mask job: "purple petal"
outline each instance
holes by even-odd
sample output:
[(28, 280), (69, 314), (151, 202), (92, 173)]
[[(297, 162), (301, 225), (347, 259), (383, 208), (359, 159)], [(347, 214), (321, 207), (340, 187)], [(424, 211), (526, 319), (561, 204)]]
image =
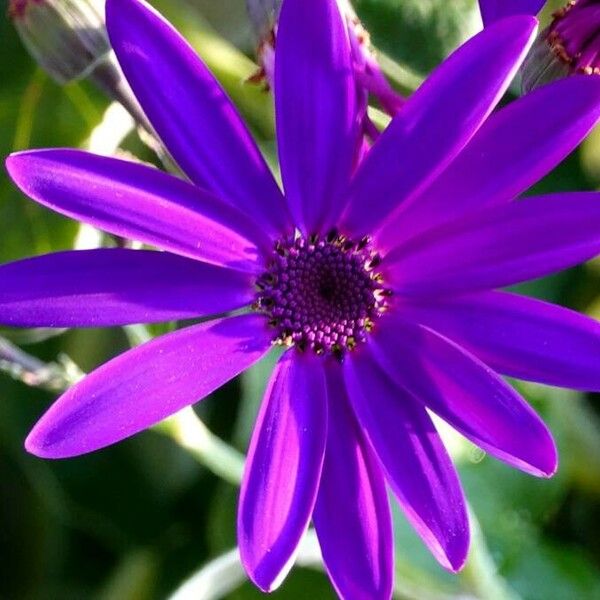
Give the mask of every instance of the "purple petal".
[(313, 518), (327, 571), (340, 597), (356, 599), (385, 600), (391, 598), (393, 583), (393, 543), (390, 510), (383, 476), (370, 447), (352, 411), (340, 369), (333, 367), (327, 371), (329, 418), (328, 436), (322, 475)]
[(279, 585), (291, 567), (297, 547), (307, 528), (315, 502), (324, 455), (327, 435), (327, 402), (326, 385), (320, 360), (288, 351), (280, 360), (271, 377), (251, 441), (241, 489), (238, 517), (238, 541), (243, 564), (251, 579), (262, 591), (271, 591)]
[(358, 149), (358, 107), (346, 25), (335, 0), (286, 0), (282, 6), (278, 27), (275, 66), (275, 97), (278, 145), (282, 176), (287, 199), (297, 225), (307, 233), (327, 226), (326, 219), (334, 218), (335, 203), (349, 182), (354, 156)]
[(270, 247), (270, 242), (256, 226), (235, 209), (222, 203), (215, 197), (187, 183), (153, 168), (138, 164), (74, 150), (60, 149), (21, 152), (8, 157), (5, 164), (12, 178), (22, 191), (38, 202), (62, 214), (91, 224), (110, 233), (149, 244), (182, 255), (218, 265), (251, 272), (259, 271), (257, 244), (264, 248)]
[(479, 446), (509, 464), (536, 476), (550, 477), (557, 469), (557, 453), (551, 434), (532, 408), (498, 375), (475, 357), (449, 340), (423, 326), (390, 318), (373, 336), (373, 347), (382, 366), (398, 385)]
[(360, 422), (364, 428), (386, 472), (387, 477), (408, 519), (439, 562), (447, 569), (457, 571), (462, 567), (466, 559), (469, 543), (469, 527), (463, 494), (456, 473), (431, 420), (424, 409), (412, 398), (395, 384), (376, 363), (368, 347), (363, 347), (344, 362), (344, 371), (348, 392)]
[(476, 35), (459, 49), (436, 70), (407, 102), (373, 147), (358, 171), (351, 187), (347, 209), (342, 218), (342, 227), (355, 237), (367, 233), (372, 234), (384, 219), (402, 202), (406, 201), (440, 173), (461, 150), (477, 130), (506, 90), (535, 36), (536, 22), (533, 17), (514, 17), (497, 24)]
[(195, 184), (214, 192), (257, 220), (270, 234), (280, 234), (291, 226), (282, 195), (256, 145), (227, 95), (188, 43), (156, 12), (147, 5), (137, 0), (108, 0), (106, 7), (108, 32), (114, 49), (128, 81), (152, 124), (177, 162)]
[(377, 237), (379, 247), (390, 248), (442, 223), (455, 220), (484, 207), (511, 201), (535, 183), (569, 154), (584, 138), (600, 117), (600, 79), (591, 77), (571, 77), (540, 88), (514, 102), (489, 118), (461, 153), (433, 183), (400, 210), (384, 227)]
[(0, 324), (22, 327), (93, 327), (155, 322), (189, 318), (225, 312), (250, 304), (254, 295), (251, 277), (244, 273), (201, 263), (167, 253), (141, 250), (111, 249), (60, 252), (0, 265)]
[(513, 377), (564, 387), (600, 392), (600, 323), (570, 310), (541, 301), (502, 292), (489, 292), (456, 298), (424, 300), (398, 307), (404, 317), (424, 325), (455, 341), (495, 370)]
[(26, 440), (26, 449), (33, 454), (45, 458), (66, 458), (94, 451), (119, 441), (153, 425), (186, 406), (202, 399), (260, 359), (272, 346), (262, 315), (244, 315), (200, 324), (160, 337), (131, 350), (101, 366), (61, 396), (37, 423)]
[(536, 15), (544, 5), (546, 0), (479, 0), (480, 8), (483, 21), (486, 26), (499, 19), (513, 15), (524, 14)]
[(584, 193), (559, 194), (527, 198), (510, 204), (493, 207), (463, 220), (443, 226), (394, 249), (386, 258), (395, 289), (403, 296), (435, 296), (475, 291), (506, 286), (552, 273), (588, 260), (600, 252), (600, 193)]

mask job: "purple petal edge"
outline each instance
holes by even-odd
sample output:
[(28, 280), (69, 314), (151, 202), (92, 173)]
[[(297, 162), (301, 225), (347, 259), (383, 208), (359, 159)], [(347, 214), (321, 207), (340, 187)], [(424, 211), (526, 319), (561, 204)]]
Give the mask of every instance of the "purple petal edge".
[(271, 348), (271, 341), (265, 326), (264, 318), (259, 315), (244, 315), (196, 325), (162, 336), (126, 352), (98, 368), (72, 387), (55, 402), (33, 428), (25, 442), (26, 451), (43, 458), (67, 458), (91, 452), (115, 443), (155, 424), (181, 409), (202, 399), (260, 359)]

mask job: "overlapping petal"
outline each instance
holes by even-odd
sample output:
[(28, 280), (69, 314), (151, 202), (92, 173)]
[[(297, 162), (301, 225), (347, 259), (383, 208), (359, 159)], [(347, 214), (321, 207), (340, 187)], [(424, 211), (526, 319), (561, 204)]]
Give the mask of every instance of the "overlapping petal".
[(349, 395), (361, 424), (365, 429), (374, 449), (386, 472), (387, 477), (407, 517), (439, 562), (447, 569), (455, 571), (461, 568), (466, 558), (469, 544), (469, 529), (463, 494), (456, 473), (431, 420), (424, 408), (407, 393), (402, 390), (378, 365), (368, 348), (361, 348), (360, 352), (350, 355), (344, 363), (344, 374)]
[(306, 233), (312, 233), (319, 227), (323, 230), (341, 200), (340, 195), (348, 185), (354, 158), (358, 148), (358, 105), (346, 25), (335, 0), (286, 0), (282, 5), (278, 28), (277, 46), (275, 58), (275, 98), (279, 157), (286, 196), (297, 225)]
[(575, 192), (527, 198), (519, 201), (490, 208), (463, 220), (443, 226), (394, 249), (386, 258), (395, 289), (403, 296), (427, 296), (463, 293), (505, 286), (552, 273), (590, 259), (600, 252), (600, 193)]
[(404, 317), (424, 325), (455, 341), (495, 370), (510, 376), (558, 386), (591, 391), (600, 391), (600, 323), (573, 311), (541, 301), (503, 292), (485, 292), (477, 294), (452, 298), (439, 298), (403, 304), (399, 307)]
[(377, 244), (383, 248), (391, 248), (444, 222), (453, 221), (482, 208), (511, 201), (534, 184), (569, 154), (584, 138), (600, 118), (600, 79), (589, 77), (572, 77), (547, 85), (519, 99), (490, 117), (473, 137), (466, 147), (440, 176), (388, 221), (377, 235)]
[(237, 111), (219, 84), (194, 51), (173, 27), (146, 4), (138, 0), (108, 0), (106, 5), (108, 31), (112, 45), (129, 83), (152, 124), (177, 162), (194, 183), (214, 192), (257, 220), (261, 226), (274, 235), (290, 229), (290, 222), (282, 196), (262, 156)]
[(391, 597), (393, 582), (393, 544), (390, 511), (383, 474), (361, 429), (352, 410), (340, 369), (333, 366), (327, 371), (329, 418), (329, 425), (324, 464), (313, 518), (326, 569), (341, 598), (372, 600), (386, 600)]
[(112, 444), (151, 426), (184, 407), (203, 398), (260, 359), (272, 346), (261, 315), (244, 315), (196, 325), (155, 339), (129, 351), (98, 368), (60, 397), (37, 423), (26, 440), (26, 447), (29, 452), (44, 458), (65, 458), (90, 452)]
[(261, 230), (241, 213), (210, 194), (160, 171), (143, 165), (69, 149), (22, 151), (7, 158), (6, 165), (12, 179), (25, 193), (38, 202), (62, 214), (88, 223), (113, 234), (150, 244), (175, 253), (214, 264), (244, 271), (255, 272), (260, 269), (258, 247), (268, 248), (271, 242)]
[(546, 0), (479, 0), (480, 8), (483, 21), (486, 26), (497, 20), (511, 15), (522, 14), (527, 14), (534, 15), (538, 13), (544, 5)]
[(385, 371), (398, 385), (479, 446), (509, 464), (536, 476), (551, 476), (557, 469), (557, 452), (551, 434), (532, 408), (498, 375), (475, 357), (449, 340), (423, 326), (390, 317), (385, 328), (381, 327), (373, 337), (372, 347)]
[(22, 260), (0, 266), (0, 324), (22, 327), (94, 327), (156, 322), (196, 317), (219, 313), (239, 308), (252, 302), (254, 294), (250, 276), (241, 272), (222, 268), (162, 252), (120, 249), (93, 250), (60, 252)]
[(365, 234), (373, 234), (387, 216), (436, 177), (464, 147), (481, 125), (504, 93), (535, 37), (536, 21), (531, 17), (513, 17), (484, 30), (462, 46), (434, 72), (406, 103), (372, 148), (356, 175), (350, 188), (348, 205), (341, 221), (341, 228), (355, 237)]
[(270, 591), (276, 588), (291, 568), (297, 547), (308, 526), (316, 498), (323, 461), (327, 436), (327, 395), (322, 363), (314, 357), (287, 352), (279, 361), (271, 377), (251, 441), (241, 490), (238, 517), (238, 540), (242, 561), (252, 581), (263, 591)]

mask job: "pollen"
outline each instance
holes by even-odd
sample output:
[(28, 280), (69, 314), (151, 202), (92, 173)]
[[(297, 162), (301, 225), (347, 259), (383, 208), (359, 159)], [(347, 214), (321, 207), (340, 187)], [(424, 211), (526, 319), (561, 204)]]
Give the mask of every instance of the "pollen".
[(267, 317), (269, 325), (273, 330), (273, 342), (278, 345), (296, 348), (299, 352), (311, 351), (320, 356), (333, 356), (341, 360), (346, 352), (354, 350), (374, 328), (378, 319), (386, 310), (391, 299), (391, 291), (385, 287), (383, 274), (379, 268), (382, 262), (380, 255), (372, 248), (368, 238), (353, 241), (333, 230), (324, 236), (314, 234), (307, 237), (297, 236), (276, 242), (266, 270), (256, 281), (257, 293), (254, 309)]

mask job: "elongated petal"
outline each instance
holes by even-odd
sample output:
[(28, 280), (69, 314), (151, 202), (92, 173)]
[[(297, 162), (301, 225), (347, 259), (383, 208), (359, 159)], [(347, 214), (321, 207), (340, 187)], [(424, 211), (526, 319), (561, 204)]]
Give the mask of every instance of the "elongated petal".
[(145, 112), (172, 155), (193, 182), (216, 193), (253, 217), (271, 233), (279, 234), (290, 227), (290, 222), (281, 193), (256, 145), (227, 95), (191, 47), (163, 18), (146, 4), (138, 0), (107, 0), (107, 26), (112, 45), (127, 78)]
[(426, 185), (446, 167), (475, 133), (504, 93), (532, 42), (535, 34), (536, 22), (533, 17), (513, 17), (491, 27), (475, 36), (460, 48), (436, 70), (407, 102), (373, 147), (357, 173), (350, 190), (348, 207), (342, 218), (342, 228), (357, 237), (365, 233), (371, 234), (391, 212)]
[(243, 564), (253, 582), (264, 591), (271, 591), (279, 585), (292, 565), (296, 549), (308, 525), (316, 498), (323, 460), (327, 433), (327, 399), (326, 386), (321, 363), (313, 358), (287, 352), (280, 360), (271, 377), (251, 441), (241, 490), (238, 517), (238, 541)]
[(131, 350), (101, 366), (61, 396), (37, 423), (26, 440), (26, 447), (29, 452), (44, 458), (66, 458), (94, 451), (119, 441), (153, 425), (186, 406), (200, 400), (260, 359), (272, 347), (264, 323), (264, 318), (258, 315), (245, 315), (196, 325), (158, 338)]
[(411, 304), (402, 305), (401, 310), (404, 317), (424, 325), (451, 339), (472, 353), (495, 370), (510, 376), (564, 387), (590, 391), (600, 391), (600, 323), (567, 309), (537, 300), (503, 292), (486, 292), (475, 295), (444, 299), (421, 300)]
[(362, 348), (360, 352), (350, 356), (344, 363), (344, 371), (348, 392), (360, 422), (364, 428), (384, 468), (394, 491), (408, 519), (439, 562), (447, 569), (455, 571), (461, 568), (466, 558), (469, 544), (469, 529), (463, 494), (456, 473), (431, 420), (424, 409), (407, 393), (397, 386), (377, 364), (368, 348)]
[(388, 600), (392, 596), (393, 576), (393, 545), (391, 516), (383, 474), (361, 429), (352, 410), (340, 369), (328, 370), (329, 429), (322, 475), (313, 518), (327, 571), (340, 597), (369, 600)]
[(490, 208), (462, 221), (444, 226), (393, 250), (386, 258), (398, 292), (407, 296), (426, 296), (475, 291), (500, 287), (543, 276), (590, 259), (600, 252), (600, 193), (566, 193), (529, 198), (513, 203)]
[(544, 5), (546, 0), (479, 0), (480, 8), (484, 25), (488, 25), (499, 19), (513, 15), (520, 14), (525, 14), (536, 15)]
[(38, 202), (62, 214), (88, 223), (113, 234), (147, 243), (172, 252), (214, 264), (247, 271), (259, 271), (257, 244), (267, 248), (270, 242), (255, 226), (240, 213), (209, 194), (191, 185), (150, 167), (75, 150), (60, 149), (21, 152), (8, 157), (6, 164), (11, 177), (21, 190)]
[(385, 327), (380, 328), (374, 338), (373, 347), (382, 366), (397, 384), (476, 444), (507, 463), (536, 476), (551, 476), (557, 469), (556, 448), (548, 429), (529, 405), (499, 376), (487, 366), (454, 343), (423, 326), (390, 318)]
[(488, 206), (509, 202), (529, 188), (567, 156), (583, 139), (600, 118), (600, 78), (571, 77), (540, 88), (514, 102), (490, 117), (460, 154), (438, 178), (391, 219), (377, 236), (377, 242), (380, 247), (392, 247), (442, 223), (457, 220), (472, 212)]
[(61, 252), (27, 259), (0, 266), (0, 324), (22, 327), (93, 327), (156, 322), (188, 318), (220, 313), (250, 304), (254, 294), (250, 276), (241, 272), (222, 268), (162, 252), (119, 249), (93, 250)]
[(287, 199), (297, 225), (308, 233), (322, 227), (349, 181), (354, 155), (358, 151), (357, 106), (356, 88), (354, 83), (349, 42), (345, 23), (335, 0), (286, 0), (282, 6), (278, 25), (277, 46), (275, 62), (275, 97), (279, 154), (283, 181)]

